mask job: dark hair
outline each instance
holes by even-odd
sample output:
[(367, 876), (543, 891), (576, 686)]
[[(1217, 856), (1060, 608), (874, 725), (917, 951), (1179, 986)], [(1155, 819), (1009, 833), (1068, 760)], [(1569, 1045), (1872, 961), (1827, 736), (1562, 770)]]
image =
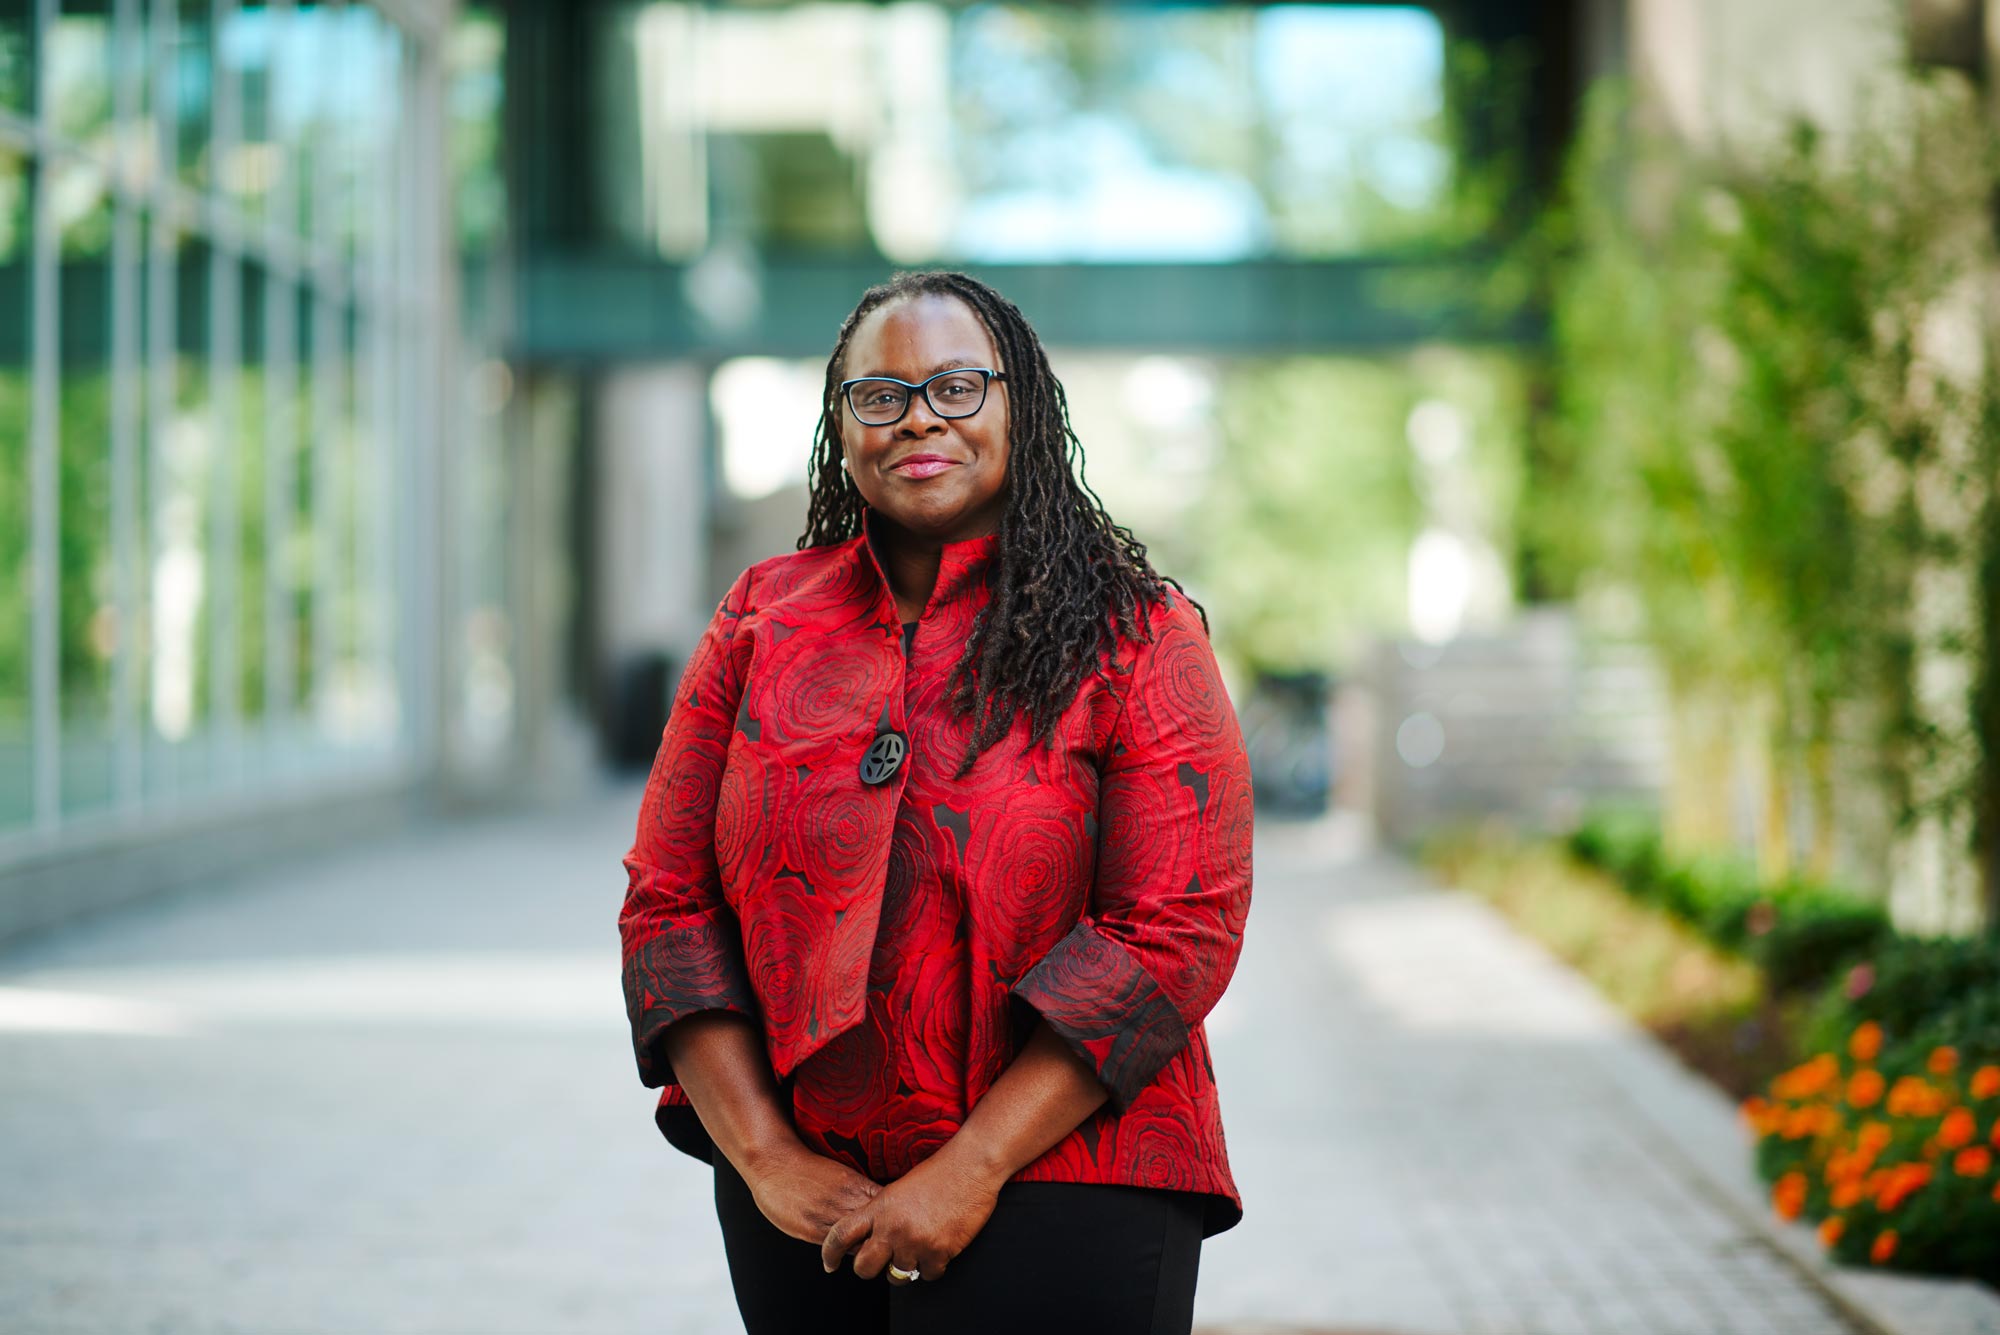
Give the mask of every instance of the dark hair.
[(1069, 420), (1066, 397), (1037, 336), (1017, 307), (986, 284), (959, 272), (905, 272), (867, 291), (843, 323), (827, 366), (821, 418), (814, 439), (810, 508), (798, 549), (836, 544), (861, 535), (864, 500), (842, 466), (839, 386), (851, 337), (863, 318), (891, 301), (931, 295), (959, 298), (981, 319), (995, 342), (1009, 394), (1010, 450), (1004, 509), (990, 580), (991, 598), (975, 623), (954, 670), (952, 708), (973, 723), (973, 737), (956, 773), (964, 775), (984, 751), (1007, 734), (1019, 712), (1028, 713), (1034, 742), (1048, 742), (1060, 716), (1114, 648), (1119, 630), (1132, 639), (1150, 637), (1140, 611), (1180, 584), (1152, 569), (1144, 544), (1112, 520), (1081, 476), (1083, 451)]

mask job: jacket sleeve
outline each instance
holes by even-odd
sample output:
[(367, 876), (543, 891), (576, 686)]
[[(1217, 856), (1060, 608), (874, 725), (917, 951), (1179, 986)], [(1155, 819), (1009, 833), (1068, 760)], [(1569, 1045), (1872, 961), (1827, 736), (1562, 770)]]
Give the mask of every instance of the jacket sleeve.
[(745, 966), (739, 923), (723, 896), (714, 845), (715, 807), (742, 686), (741, 667), (732, 649), (736, 626), (746, 610), (750, 576), (746, 569), (726, 595), (686, 664), (644, 793), (635, 842), (624, 860), (629, 884), (620, 915), (623, 990), (642, 1083), (653, 1088), (677, 1083), (660, 1041), (665, 1030), (677, 1020), (699, 1011), (720, 1009), (756, 1016), (758, 1009)]
[(1186, 599), (1176, 598), (1172, 607), (1156, 614), (1154, 639), (1139, 648), (1102, 766), (1096, 882), (1088, 913), (1012, 989), (1092, 1065), (1120, 1112), (1158, 1074), (1220, 997), (1237, 963), (1251, 892), (1252, 789), (1243, 742), (1202, 623)]

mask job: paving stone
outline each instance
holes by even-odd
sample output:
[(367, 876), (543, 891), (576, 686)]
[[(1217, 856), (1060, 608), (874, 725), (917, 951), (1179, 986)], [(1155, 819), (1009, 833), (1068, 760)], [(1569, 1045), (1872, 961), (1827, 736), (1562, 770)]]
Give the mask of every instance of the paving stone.
[[(737, 1331), (705, 1170), (660, 1142), (632, 1065), (618, 990), (615, 923), (637, 789), (608, 789), (580, 809), (446, 826), (82, 925), (0, 958), (0, 1327), (11, 1334), (584, 1335)], [(1208, 1335), (1835, 1335), (1853, 1328), (1707, 1184), (1618, 1080), (1638, 1038), (1578, 979), (1475, 900), (1440, 889), (1407, 864), (1371, 849), (1352, 820), (1261, 830), (1256, 895), (1238, 975), (1209, 1023), (1245, 1223), (1204, 1246), (1196, 1318)]]

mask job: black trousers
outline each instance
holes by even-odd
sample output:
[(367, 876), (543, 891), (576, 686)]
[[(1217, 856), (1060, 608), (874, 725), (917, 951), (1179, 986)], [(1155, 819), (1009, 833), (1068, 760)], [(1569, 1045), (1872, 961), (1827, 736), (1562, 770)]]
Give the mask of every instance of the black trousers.
[(715, 1157), (715, 1198), (734, 1290), (748, 1335), (1063, 1335), (1188, 1335), (1191, 1329), (1202, 1228), (1202, 1199), (1191, 1193), (1101, 1184), (1010, 1183), (1002, 1187), (990, 1220), (938, 1279), (891, 1286), (884, 1274), (868, 1281), (855, 1275), (851, 1257), (832, 1274), (824, 1272), (819, 1245), (789, 1237), (761, 1214), (745, 1181), (718, 1151)]

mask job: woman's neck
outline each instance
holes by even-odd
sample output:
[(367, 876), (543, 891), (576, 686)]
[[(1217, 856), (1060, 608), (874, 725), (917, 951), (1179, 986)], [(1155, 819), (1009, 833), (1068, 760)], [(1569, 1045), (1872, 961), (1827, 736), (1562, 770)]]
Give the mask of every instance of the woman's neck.
[(899, 540), (884, 538), (882, 563), (901, 622), (917, 621), (935, 589), (942, 561), (942, 546), (935, 544), (926, 545), (907, 538)]

